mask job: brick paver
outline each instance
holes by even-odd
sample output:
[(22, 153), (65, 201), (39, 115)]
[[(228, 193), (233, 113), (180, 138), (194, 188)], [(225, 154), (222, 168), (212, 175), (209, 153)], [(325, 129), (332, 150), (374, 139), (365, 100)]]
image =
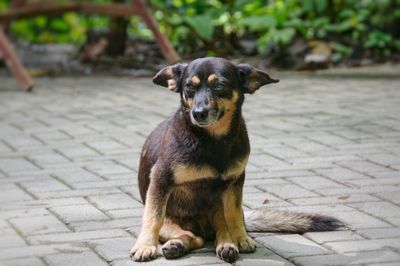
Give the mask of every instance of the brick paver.
[[(107, 77), (38, 79), (38, 84), (32, 94), (19, 91), (12, 79), (1, 77), (0, 98), (0, 265), (132, 265), (128, 252), (138, 233), (143, 212), (137, 186), (137, 176), (139, 153), (146, 136), (161, 120), (176, 109), (179, 96), (152, 84), (150, 79), (139, 79)], [(281, 83), (263, 88), (256, 95), (246, 97), (244, 112), (251, 138), (252, 152), (247, 170), (244, 201), (245, 208), (269, 207), (298, 211), (321, 212), (336, 216), (348, 224), (348, 229), (336, 232), (308, 233), (302, 235), (254, 233), (258, 248), (256, 254), (241, 254), (235, 265), (398, 265), (400, 261), (400, 79), (382, 79), (363, 77), (308, 76), (281, 74)], [(225, 264), (212, 254), (212, 243), (208, 243), (206, 247), (176, 261), (167, 261), (161, 257), (144, 265), (196, 265)]]

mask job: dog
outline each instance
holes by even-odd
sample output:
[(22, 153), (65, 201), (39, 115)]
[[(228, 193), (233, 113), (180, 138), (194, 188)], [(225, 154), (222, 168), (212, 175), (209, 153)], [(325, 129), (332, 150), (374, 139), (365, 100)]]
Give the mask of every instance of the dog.
[(333, 230), (343, 226), (340, 221), (332, 217), (322, 215), (272, 210), (264, 208), (243, 212), (242, 195), (245, 176), (245, 169), (250, 153), (250, 146), (245, 122), (242, 116), (242, 105), (246, 94), (252, 94), (265, 85), (279, 82), (268, 74), (247, 64), (234, 64), (222, 58), (209, 57), (197, 59), (187, 64), (178, 63), (164, 68), (153, 78), (153, 82), (180, 94), (180, 106), (174, 114), (163, 122), (149, 135), (142, 149), (138, 175), (140, 195), (145, 205), (141, 231), (130, 253), (131, 257), (136, 261), (148, 261), (156, 258), (158, 241), (163, 242), (162, 252), (166, 259), (177, 258), (195, 249), (201, 248), (206, 240), (215, 240), (216, 252), (217, 256), (227, 262), (234, 262), (240, 254), (254, 252), (256, 248), (254, 240), (247, 234), (247, 231), (301, 233), (309, 231), (320, 231)]

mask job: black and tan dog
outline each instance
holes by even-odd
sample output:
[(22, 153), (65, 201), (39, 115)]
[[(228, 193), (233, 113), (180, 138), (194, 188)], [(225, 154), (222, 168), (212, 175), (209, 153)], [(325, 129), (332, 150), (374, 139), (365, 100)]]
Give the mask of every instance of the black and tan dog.
[(192, 250), (202, 247), (205, 240), (215, 239), (217, 257), (229, 262), (236, 261), (239, 252), (247, 253), (255, 251), (255, 244), (245, 231), (293, 232), (300, 233), (308, 231), (330, 230), (341, 226), (340, 221), (327, 216), (260, 209), (244, 213), (242, 206), (242, 193), (245, 176), (245, 169), (250, 151), (249, 141), (245, 123), (242, 117), (241, 110), (245, 93), (251, 94), (264, 85), (278, 82), (266, 73), (245, 64), (235, 65), (222, 58), (201, 58), (188, 64), (177, 64), (163, 69), (154, 77), (153, 82), (180, 94), (181, 105), (174, 115), (163, 122), (151, 133), (143, 147), (139, 169), (139, 186), (142, 199), (145, 204), (142, 228), (135, 244), (131, 251), (131, 255), (135, 261), (147, 261), (157, 257), (157, 245), (159, 240), (163, 243), (162, 252), (167, 259), (179, 257)]

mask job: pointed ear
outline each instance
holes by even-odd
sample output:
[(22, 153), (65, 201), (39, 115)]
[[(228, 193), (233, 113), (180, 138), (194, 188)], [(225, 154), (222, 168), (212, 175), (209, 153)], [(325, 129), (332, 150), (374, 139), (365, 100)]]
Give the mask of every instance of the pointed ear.
[(252, 66), (248, 64), (240, 64), (236, 67), (238, 67), (240, 77), (244, 91), (244, 93), (248, 93), (252, 94), (262, 86), (272, 83), (276, 83), (280, 80), (271, 78), (267, 73), (257, 69)]
[(153, 83), (162, 86), (166, 87), (170, 90), (175, 92), (179, 92), (179, 84), (180, 80), (185, 68), (186, 68), (187, 64), (174, 64), (176, 65), (169, 66), (164, 68), (157, 73), (153, 78)]

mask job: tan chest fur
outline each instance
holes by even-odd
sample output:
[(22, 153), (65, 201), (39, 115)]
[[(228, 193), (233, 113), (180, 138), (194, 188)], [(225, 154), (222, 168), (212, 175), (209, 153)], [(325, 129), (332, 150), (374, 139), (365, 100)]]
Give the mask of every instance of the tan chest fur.
[(191, 165), (177, 164), (172, 167), (173, 172), (174, 176), (174, 180), (176, 184), (181, 184), (200, 180), (205, 179), (211, 179), (220, 178), (224, 180), (234, 179), (239, 177), (244, 171), (248, 160), (248, 156), (244, 157), (246, 158), (239, 159), (235, 161), (223, 172), (219, 172), (214, 168), (208, 165), (197, 166)]

